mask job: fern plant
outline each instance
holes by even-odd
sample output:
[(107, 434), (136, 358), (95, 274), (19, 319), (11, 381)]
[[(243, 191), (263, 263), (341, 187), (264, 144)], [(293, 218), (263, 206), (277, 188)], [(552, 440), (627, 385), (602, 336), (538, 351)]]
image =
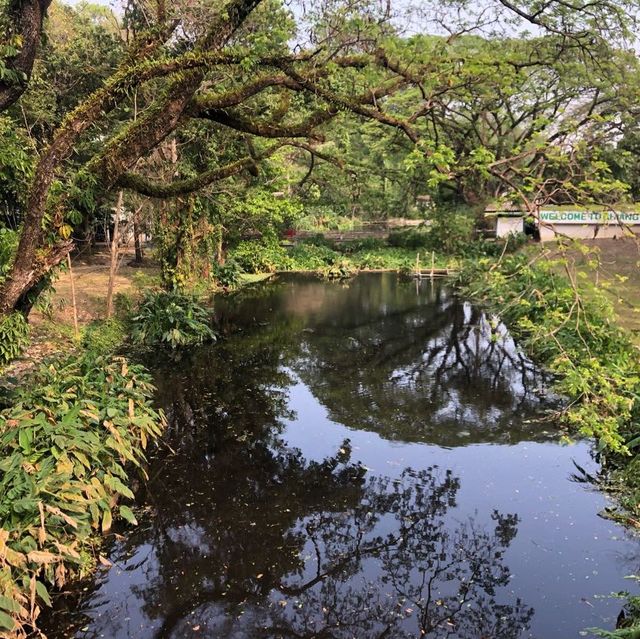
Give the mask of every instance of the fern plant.
[(166, 345), (173, 349), (180, 347), (196, 345), (215, 340), (216, 336), (210, 325), (210, 318), (209, 313), (194, 297), (173, 291), (149, 291), (145, 295), (139, 306), (137, 313), (132, 319), (131, 336), (134, 343), (150, 346), (159, 345)]

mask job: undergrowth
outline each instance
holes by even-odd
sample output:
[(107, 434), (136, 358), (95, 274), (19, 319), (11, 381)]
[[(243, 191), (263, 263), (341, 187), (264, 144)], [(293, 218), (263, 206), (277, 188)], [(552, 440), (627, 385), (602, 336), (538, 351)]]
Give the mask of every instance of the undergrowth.
[(50, 590), (61, 587), (71, 578), (89, 574), (95, 565), (99, 549), (98, 532), (108, 533), (116, 516), (135, 524), (134, 513), (120, 500), (132, 498), (126, 466), (142, 468), (147, 443), (161, 434), (165, 418), (153, 409), (151, 402), (153, 390), (150, 378), (144, 368), (130, 364), (123, 358), (88, 355), (44, 363), (12, 393), (11, 406), (0, 413), (0, 637), (24, 637), (37, 630), (37, 620), (43, 605), (50, 605)]
[(526, 252), (505, 256), (499, 263), (489, 258), (468, 260), (460, 274), (458, 284), (463, 294), (482, 303), (504, 321), (526, 351), (556, 376), (556, 389), (570, 400), (561, 416), (562, 422), (574, 431), (597, 440), (597, 450), (615, 460), (629, 457), (640, 444), (638, 399), (640, 395), (640, 356), (626, 332), (618, 327), (612, 305), (602, 291), (590, 284), (585, 274), (573, 272), (564, 257), (552, 258), (547, 254)]
[(210, 325), (210, 313), (198, 303), (195, 297), (175, 291), (153, 290), (146, 292), (135, 314), (131, 320), (131, 338), (134, 343), (149, 346), (166, 345), (174, 349), (179, 347), (196, 345), (215, 340), (216, 336)]

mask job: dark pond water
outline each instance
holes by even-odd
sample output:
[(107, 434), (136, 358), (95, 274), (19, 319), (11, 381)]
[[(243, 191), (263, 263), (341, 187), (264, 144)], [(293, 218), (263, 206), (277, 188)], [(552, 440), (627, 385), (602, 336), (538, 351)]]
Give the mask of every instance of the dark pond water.
[(441, 286), (378, 275), (363, 275), (344, 285), (291, 276), (247, 291), (217, 307), (227, 338), (218, 345), (189, 353), (180, 361), (157, 368), (158, 398), (170, 421), (167, 443), (151, 462), (149, 483), (139, 490), (139, 502), (147, 508), (138, 530), (110, 544), (112, 566), (73, 600), (62, 600), (51, 622), (49, 637), (116, 638), (351, 638), (567, 639), (592, 626), (613, 627), (621, 604), (603, 596), (629, 585), (623, 576), (638, 572), (638, 544), (620, 528), (596, 515), (606, 504), (604, 497), (582, 481), (574, 462), (591, 473), (598, 472), (586, 442), (562, 447), (552, 421), (541, 419), (549, 408), (544, 377), (521, 355), (507, 334)]

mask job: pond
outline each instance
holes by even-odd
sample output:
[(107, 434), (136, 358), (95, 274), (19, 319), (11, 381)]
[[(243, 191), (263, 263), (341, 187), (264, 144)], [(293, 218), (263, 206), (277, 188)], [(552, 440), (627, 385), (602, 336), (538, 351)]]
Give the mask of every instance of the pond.
[(608, 502), (586, 479), (599, 471), (587, 441), (563, 446), (551, 412), (557, 402), (548, 388), (549, 380), (524, 357), (506, 331), (439, 283), (405, 280), (393, 274), (363, 274), (345, 284), (294, 275), (248, 289), (218, 304), (217, 313), (225, 338), (216, 345), (188, 352), (180, 361), (157, 365), (158, 400), (170, 420), (165, 443), (151, 460), (148, 482), (138, 488), (138, 502), (144, 509), (139, 528), (111, 540), (108, 547), (111, 566), (72, 598), (60, 600), (47, 630), (48, 637), (111, 638), (351, 638), (568, 639), (593, 626), (613, 628), (622, 603), (605, 595), (631, 586), (623, 577), (638, 572), (638, 543), (623, 529), (598, 515)]

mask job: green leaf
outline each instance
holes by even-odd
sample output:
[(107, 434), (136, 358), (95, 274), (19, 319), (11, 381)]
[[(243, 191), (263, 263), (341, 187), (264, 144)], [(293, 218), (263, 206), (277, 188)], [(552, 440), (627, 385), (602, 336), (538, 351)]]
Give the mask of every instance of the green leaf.
[(129, 507), (125, 505), (121, 505), (119, 509), (120, 516), (124, 519), (129, 523), (133, 525), (137, 525), (138, 523), (137, 519), (132, 511)]
[(45, 585), (40, 581), (36, 581), (36, 591), (38, 595), (44, 602), (48, 607), (51, 607), (52, 603), (47, 589)]
[(15, 625), (14, 621), (9, 615), (4, 612), (0, 611), (0, 628), (3, 628), (7, 630), (13, 630)]

